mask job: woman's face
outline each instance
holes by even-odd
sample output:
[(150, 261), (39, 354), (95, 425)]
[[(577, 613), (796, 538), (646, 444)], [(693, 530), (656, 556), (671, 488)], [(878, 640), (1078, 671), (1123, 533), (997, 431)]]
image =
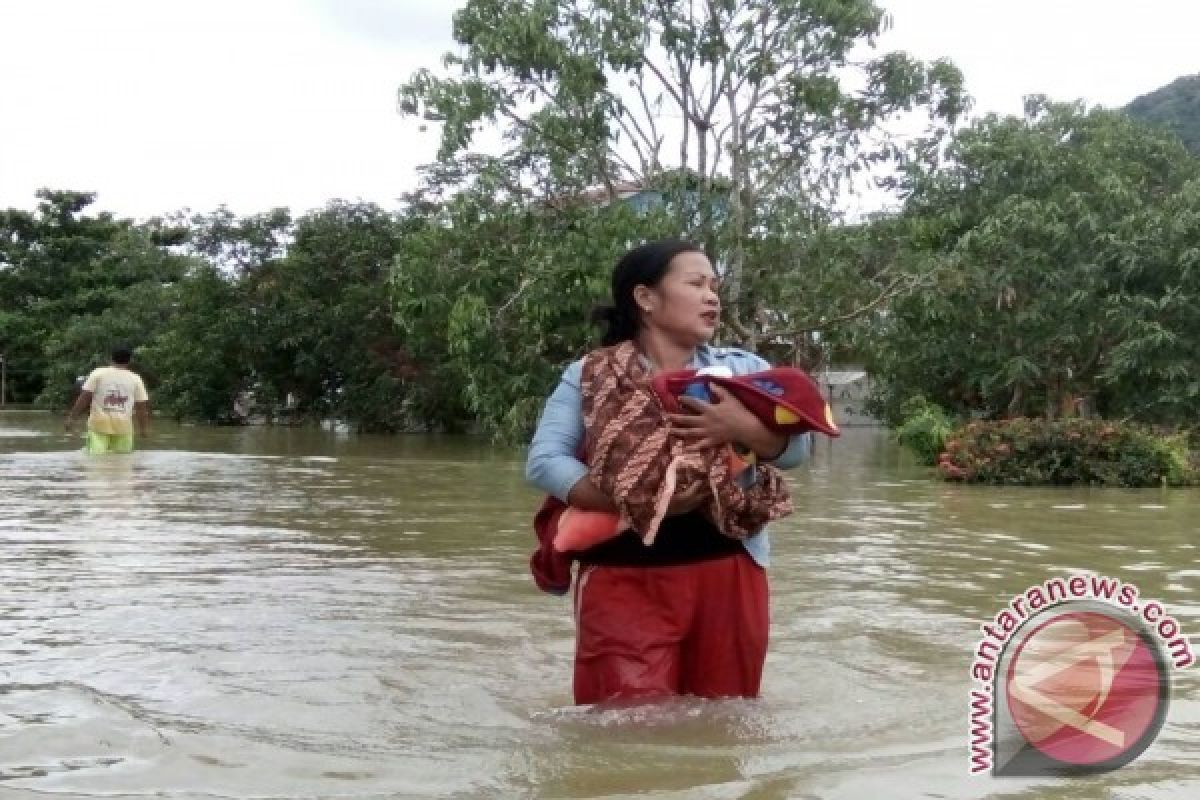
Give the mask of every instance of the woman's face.
[(635, 290), (635, 299), (641, 309), (641, 317), (645, 325), (656, 328), (669, 335), (697, 345), (712, 339), (719, 321), (720, 303), (716, 273), (706, 255), (696, 252), (687, 252), (674, 256), (663, 278), (656, 287), (638, 286)]

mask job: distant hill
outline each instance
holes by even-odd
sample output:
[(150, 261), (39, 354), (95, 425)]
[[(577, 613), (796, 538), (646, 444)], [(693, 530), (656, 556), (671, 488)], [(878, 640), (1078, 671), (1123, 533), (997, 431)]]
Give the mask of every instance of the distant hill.
[(1192, 152), (1200, 156), (1200, 74), (1180, 78), (1168, 85), (1133, 100), (1124, 110), (1132, 117), (1149, 123), (1161, 125), (1175, 132)]

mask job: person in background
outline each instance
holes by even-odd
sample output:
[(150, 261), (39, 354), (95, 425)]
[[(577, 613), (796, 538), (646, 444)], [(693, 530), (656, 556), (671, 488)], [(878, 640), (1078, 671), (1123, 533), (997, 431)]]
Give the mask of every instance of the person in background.
[[(573, 692), (577, 704), (648, 699), (687, 694), (705, 697), (757, 697), (766, 654), (769, 623), (767, 565), (769, 545), (765, 529), (742, 541), (725, 536), (699, 511), (706, 497), (700, 485), (674, 496), (653, 545), (647, 546), (632, 530), (577, 554), (580, 565), (574, 583), (577, 633)], [(738, 375), (768, 369), (767, 361), (741, 349), (709, 346), (719, 322), (720, 306), (715, 270), (701, 248), (688, 242), (662, 241), (636, 247), (619, 260), (612, 277), (612, 305), (599, 310), (597, 319), (606, 324), (603, 348), (634, 342), (647, 375), (662, 370), (725, 366)], [(592, 483), (579, 449), (585, 438), (580, 360), (568, 366), (543, 411), (528, 454), (526, 476), (531, 483), (571, 507), (612, 512), (614, 502)], [(788, 437), (770, 430), (729, 392), (721, 390), (713, 403), (685, 397), (690, 414), (670, 416), (672, 427), (700, 448), (736, 443), (754, 452), (762, 461), (784, 468), (796, 466), (809, 454), (810, 434)]]
[(65, 427), (70, 432), (75, 418), (89, 409), (85, 450), (92, 454), (129, 453), (134, 450), (134, 428), (143, 437), (149, 435), (149, 398), (141, 377), (130, 369), (131, 349), (121, 346), (112, 351), (110, 365), (93, 370), (83, 383), (81, 393), (66, 414)]

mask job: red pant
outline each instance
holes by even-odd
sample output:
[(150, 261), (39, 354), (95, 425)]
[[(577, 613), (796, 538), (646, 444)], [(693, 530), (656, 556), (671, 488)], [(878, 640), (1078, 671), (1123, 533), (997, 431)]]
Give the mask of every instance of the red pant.
[(687, 565), (660, 567), (582, 566), (576, 583), (575, 606), (577, 641), (574, 678), (575, 702), (582, 705), (610, 700), (689, 694), (704, 697), (757, 697), (767, 648), (769, 617), (766, 572), (746, 554), (742, 553)]

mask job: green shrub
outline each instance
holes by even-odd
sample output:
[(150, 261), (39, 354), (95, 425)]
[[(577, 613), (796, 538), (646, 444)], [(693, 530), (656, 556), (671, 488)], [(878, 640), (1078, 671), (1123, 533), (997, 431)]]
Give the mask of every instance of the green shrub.
[(976, 483), (1022, 485), (1084, 485), (1132, 487), (1196, 485), (1200, 481), (1186, 435), (1155, 432), (1140, 426), (1090, 419), (1043, 420), (1039, 419), (1016, 419), (1003, 421), (970, 423), (945, 441), (945, 449), (938, 457), (938, 469), (945, 479)]
[(922, 397), (918, 396), (907, 401), (901, 407), (902, 420), (895, 432), (896, 437), (901, 444), (913, 451), (921, 462), (928, 465), (935, 464), (940, 453), (944, 451), (946, 441), (954, 429), (954, 422), (941, 407), (928, 402)]

